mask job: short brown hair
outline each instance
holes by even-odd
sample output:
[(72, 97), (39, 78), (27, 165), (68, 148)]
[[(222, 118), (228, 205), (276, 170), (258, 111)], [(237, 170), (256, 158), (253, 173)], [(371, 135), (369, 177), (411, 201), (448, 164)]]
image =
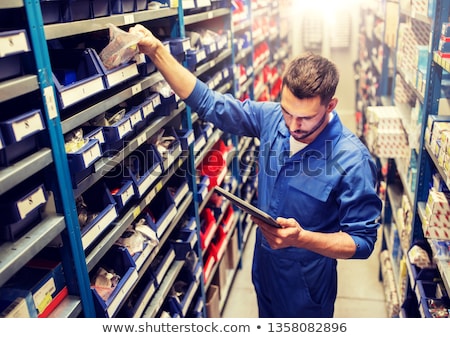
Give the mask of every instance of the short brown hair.
[(335, 64), (329, 60), (319, 55), (310, 52), (294, 58), (288, 65), (283, 76), (283, 86), (285, 86), (299, 99), (319, 96), (322, 104), (326, 105), (334, 96), (339, 80), (339, 73)]

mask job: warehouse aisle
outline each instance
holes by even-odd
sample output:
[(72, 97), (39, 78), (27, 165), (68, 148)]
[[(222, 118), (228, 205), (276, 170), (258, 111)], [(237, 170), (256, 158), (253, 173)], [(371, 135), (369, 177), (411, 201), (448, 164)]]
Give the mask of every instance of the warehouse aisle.
[[(379, 255), (381, 243), (381, 227), (376, 247), (370, 258), (366, 260), (338, 260), (338, 295), (335, 307), (335, 318), (386, 318), (386, 311), (383, 285), (379, 278)], [(251, 266), (253, 251), (255, 231), (255, 226), (252, 231), (242, 257), (242, 268), (237, 273), (221, 317), (228, 318), (258, 318), (256, 298), (251, 281)], [(339, 111), (339, 114), (344, 124), (351, 129), (354, 128), (354, 112)]]

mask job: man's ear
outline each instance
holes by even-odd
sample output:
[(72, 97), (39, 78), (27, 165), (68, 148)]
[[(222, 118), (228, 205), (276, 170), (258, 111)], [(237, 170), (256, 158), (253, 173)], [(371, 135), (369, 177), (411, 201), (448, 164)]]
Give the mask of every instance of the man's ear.
[(333, 97), (328, 104), (327, 108), (327, 112), (330, 112), (335, 109), (336, 105), (337, 107), (338, 99), (335, 97)]

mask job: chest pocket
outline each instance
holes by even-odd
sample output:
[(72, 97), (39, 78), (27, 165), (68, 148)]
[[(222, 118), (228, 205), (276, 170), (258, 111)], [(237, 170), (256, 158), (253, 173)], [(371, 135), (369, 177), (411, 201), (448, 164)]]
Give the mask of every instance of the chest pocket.
[(320, 230), (324, 225), (323, 218), (332, 218), (336, 213), (336, 205), (330, 197), (332, 193), (332, 184), (321, 181), (316, 178), (300, 175), (289, 180), (288, 187), (288, 192), (286, 196), (283, 209), (287, 216), (296, 218), (305, 228), (312, 230)]
[(333, 187), (330, 183), (322, 181), (315, 177), (311, 177), (304, 175), (300, 175), (292, 178), (289, 182), (289, 190), (295, 192), (299, 192), (315, 199), (321, 202), (325, 203), (328, 199)]

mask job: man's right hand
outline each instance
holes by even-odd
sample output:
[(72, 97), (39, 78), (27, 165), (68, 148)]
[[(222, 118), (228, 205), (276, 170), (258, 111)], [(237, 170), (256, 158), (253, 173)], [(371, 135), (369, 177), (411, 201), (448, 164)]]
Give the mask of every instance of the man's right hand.
[(140, 24), (137, 24), (129, 29), (130, 33), (141, 35), (143, 37), (138, 44), (139, 50), (143, 53), (147, 55), (151, 58), (154, 56), (158, 47), (162, 46), (162, 42), (153, 35), (147, 28)]

